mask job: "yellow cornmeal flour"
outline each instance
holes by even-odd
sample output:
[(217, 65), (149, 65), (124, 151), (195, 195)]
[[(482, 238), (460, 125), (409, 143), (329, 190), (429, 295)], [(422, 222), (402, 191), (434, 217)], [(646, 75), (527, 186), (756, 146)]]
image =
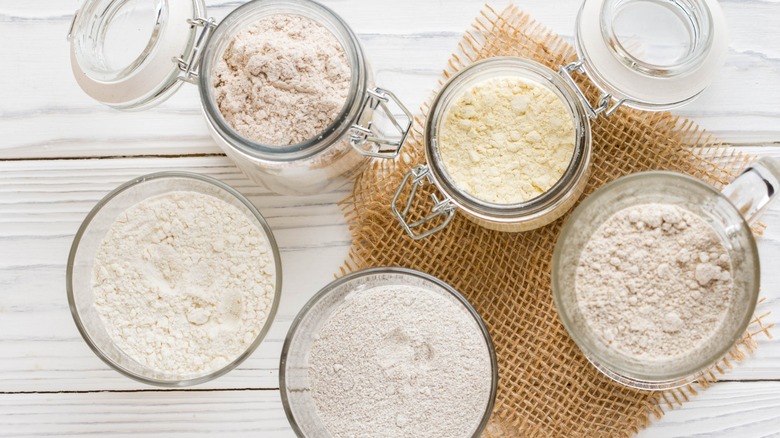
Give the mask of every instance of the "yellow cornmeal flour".
[(572, 158), (575, 144), (575, 128), (572, 116), (559, 97), (544, 86), (518, 77), (497, 77), (478, 83), (456, 98), (446, 112), (440, 131), (439, 146), (444, 166), (457, 187), (482, 201), (499, 204), (513, 204), (528, 201), (546, 192), (562, 177)]

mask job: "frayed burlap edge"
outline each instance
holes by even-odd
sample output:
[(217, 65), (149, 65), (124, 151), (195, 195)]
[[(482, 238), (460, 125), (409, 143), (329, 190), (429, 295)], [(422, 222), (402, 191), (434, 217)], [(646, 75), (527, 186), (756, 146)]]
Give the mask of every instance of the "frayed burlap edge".
[[(595, 413), (611, 420), (591, 426), (565, 429), (536, 419), (527, 419), (527, 412), (511, 412), (502, 407), (501, 390), (493, 419), (486, 432), (486, 436), (630, 436), (662, 416), (666, 410), (674, 409), (717, 381), (719, 376), (731, 369), (757, 348), (757, 337), (771, 338), (767, 312), (757, 315), (747, 332), (725, 357), (709, 370), (695, 383), (669, 391), (645, 392), (633, 417), (626, 417), (619, 412), (608, 411)], [(356, 180), (352, 195), (341, 203), (354, 240), (349, 257), (341, 270), (341, 274), (382, 264), (387, 261), (382, 256), (397, 239), (407, 239), (403, 233), (388, 233), (389, 198), (398, 186), (397, 177), (413, 165), (424, 161), (422, 150), (423, 124), (429, 109), (430, 99), (421, 109), (421, 115), (415, 117), (412, 134), (401, 157), (395, 161), (377, 160)], [(485, 7), (460, 42), (458, 52), (452, 55), (444, 72), (440, 85), (462, 68), (480, 59), (510, 55), (533, 59), (554, 69), (576, 59), (575, 49), (517, 8), (512, 5), (499, 13), (489, 6)], [(621, 120), (623, 127), (664, 126), (675, 128), (666, 141), (692, 150), (689, 164), (676, 162), (671, 166), (665, 166), (664, 158), (643, 156), (642, 166), (632, 163), (634, 171), (672, 168), (702, 179), (720, 189), (743, 170), (753, 157), (729, 148), (691, 121), (666, 113), (649, 113), (623, 108), (611, 118)], [(606, 177), (596, 172), (584, 196), (620, 174), (605, 171)], [(426, 255), (409, 252), (409, 261), (399, 262), (398, 257), (389, 259), (411, 267), (430, 266), (430, 262), (421, 262)], [(579, 77), (578, 82), (593, 102), (599, 96), (596, 87)], [(597, 127), (594, 122), (594, 143), (598, 142)], [(605, 129), (620, 128), (610, 121)], [(599, 160), (594, 160), (593, 166), (599, 166)], [(760, 234), (762, 227), (757, 227), (756, 233)], [(502, 374), (502, 382), (508, 378)]]

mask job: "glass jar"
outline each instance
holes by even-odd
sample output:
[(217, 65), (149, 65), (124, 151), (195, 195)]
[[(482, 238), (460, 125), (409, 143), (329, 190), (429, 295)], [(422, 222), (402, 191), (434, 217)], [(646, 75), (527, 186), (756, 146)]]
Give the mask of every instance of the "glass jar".
[[(203, 0), (156, 0), (152, 2), (137, 0), (87, 0), (74, 17), (68, 37), (71, 44), (71, 63), (77, 82), (89, 96), (116, 109), (139, 110), (158, 104), (170, 96), (185, 82), (197, 84), (208, 128), (217, 143), (249, 178), (279, 194), (313, 194), (338, 188), (352, 179), (373, 158), (395, 158), (410, 131), (412, 116), (392, 92), (375, 87), (373, 75), (357, 36), (343, 20), (331, 10), (311, 0), (253, 0), (235, 9), (217, 26), (215, 19), (206, 19)], [(351, 68), (351, 83), (348, 97), (337, 119), (316, 137), (298, 144), (280, 147), (257, 143), (238, 134), (223, 117), (216, 102), (211, 81), (216, 62), (235, 35), (259, 19), (278, 14), (303, 16), (319, 24), (330, 31), (341, 44)], [(405, 114), (400, 120), (393, 115), (394, 111)]]
[[(446, 84), (433, 102), (425, 125), (424, 148), (427, 166), (416, 166), (405, 178), (392, 203), (392, 209), (410, 235), (416, 238), (423, 238), (445, 227), (458, 209), (469, 219), (486, 228), (501, 231), (523, 231), (543, 226), (570, 209), (584, 189), (590, 162), (591, 136), (589, 119), (571, 87), (559, 76), (542, 65), (532, 61), (515, 58), (493, 58), (478, 62), (461, 71)], [(519, 77), (531, 82), (541, 84), (554, 93), (563, 102), (575, 127), (575, 142), (574, 153), (566, 172), (554, 186), (540, 196), (523, 203), (503, 205), (491, 203), (478, 199), (456, 186), (448, 172), (441, 156), (438, 139), (444, 117), (453, 101), (474, 85), (491, 78), (507, 76)], [(433, 183), (438, 191), (443, 194), (445, 201), (436, 203), (432, 215), (423, 220), (430, 222), (438, 221), (435, 227), (416, 234), (415, 229), (425, 226), (425, 222), (409, 223), (404, 219), (408, 216), (418, 188), (428, 182)], [(400, 210), (399, 201), (405, 192), (409, 193), (406, 204)]]
[[(747, 170), (721, 192), (695, 178), (678, 173), (658, 171), (644, 172), (623, 177), (599, 189), (578, 206), (561, 232), (554, 251), (551, 275), (553, 298), (564, 326), (591, 363), (604, 374), (621, 383), (635, 388), (661, 390), (689, 384), (725, 355), (744, 334), (754, 315), (760, 287), (760, 260), (751, 227), (759, 214), (776, 197), (780, 188), (780, 162), (772, 159), (762, 159)], [(638, 205), (655, 203), (677, 206), (700, 217), (714, 229), (727, 251), (732, 264), (733, 296), (724, 319), (714, 334), (688, 353), (670, 359), (654, 360), (629, 356), (606, 344), (588, 323), (579, 306), (576, 290), (577, 267), (581, 254), (593, 233), (617, 212)]]
[[(445, 84), (432, 103), (423, 136), (426, 164), (415, 167), (408, 173), (396, 192), (391, 209), (408, 234), (417, 241), (445, 228), (458, 210), (467, 218), (486, 228), (500, 231), (517, 232), (531, 230), (551, 223), (571, 208), (582, 194), (589, 173), (591, 144), (590, 120), (610, 115), (623, 105), (645, 110), (667, 109), (689, 102), (709, 85), (723, 62), (727, 47), (726, 26), (719, 6), (715, 0), (684, 0), (673, 2), (662, 0), (585, 0), (578, 14), (575, 45), (579, 59), (555, 71), (533, 61), (512, 57), (494, 58), (478, 62), (460, 71)], [(557, 183), (538, 197), (516, 204), (492, 204), (478, 199), (457, 186), (442, 163), (439, 147), (439, 132), (450, 105), (463, 91), (487, 79), (496, 77), (516, 77), (542, 86), (555, 93), (570, 113), (575, 129), (575, 150), (568, 167)], [(602, 92), (596, 104), (591, 104), (574, 80), (575, 73), (584, 73)], [(431, 210), (422, 214), (412, 207), (426, 184), (435, 185)]]

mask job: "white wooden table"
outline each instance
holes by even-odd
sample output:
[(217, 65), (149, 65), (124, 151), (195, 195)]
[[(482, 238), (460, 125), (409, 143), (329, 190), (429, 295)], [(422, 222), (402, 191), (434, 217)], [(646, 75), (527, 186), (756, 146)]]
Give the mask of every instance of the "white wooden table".
[[(83, 94), (71, 76), (65, 35), (79, 0), (0, 1), (0, 229), (0, 435), (17, 436), (67, 435), (121, 435), (194, 436), (199, 435), (283, 437), (292, 436), (280, 402), (277, 370), (282, 341), (292, 319), (306, 300), (331, 279), (347, 253), (351, 241), (337, 203), (346, 191), (300, 198), (274, 196), (248, 182), (214, 145), (201, 118), (196, 90), (187, 86), (161, 107), (141, 113), (121, 113), (97, 104)], [(72, 238), (84, 216), (102, 196), (127, 179), (158, 170), (189, 170), (217, 177), (249, 196), (270, 222), (280, 243), (284, 268), (284, 289), (280, 310), (266, 341), (244, 365), (214, 382), (188, 390), (161, 390), (136, 383), (111, 370), (88, 349), (73, 324), (65, 296), (65, 263)], [(727, 64), (717, 81), (700, 99), (678, 111), (740, 149), (760, 155), (780, 156), (780, 4), (775, 0), (721, 1), (731, 28), (731, 43)], [(380, 84), (396, 92), (412, 108), (418, 108), (435, 85), (447, 57), (481, 6), (481, 0), (326, 0), (358, 32), (370, 56)], [(641, 433), (645, 437), (699, 436), (758, 437), (780, 434), (780, 340), (762, 342), (757, 352), (712, 388)], [(780, 203), (764, 218), (769, 227), (760, 244), (767, 309), (780, 319), (780, 271), (775, 266), (780, 257)], [(526, 0), (519, 5), (571, 41), (579, 0)], [(211, 16), (222, 17), (242, 1), (209, 1)]]

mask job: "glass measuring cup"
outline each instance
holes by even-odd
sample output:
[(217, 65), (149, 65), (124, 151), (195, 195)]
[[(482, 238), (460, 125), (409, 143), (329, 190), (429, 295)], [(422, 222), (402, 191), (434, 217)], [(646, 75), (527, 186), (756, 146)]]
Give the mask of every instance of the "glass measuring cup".
[[(562, 231), (555, 248), (552, 269), (552, 285), (553, 297), (564, 326), (591, 363), (605, 375), (625, 385), (643, 389), (667, 389), (690, 383), (727, 353), (744, 333), (754, 314), (760, 286), (760, 263), (755, 240), (750, 227), (764, 208), (775, 198), (780, 187), (780, 162), (773, 159), (762, 159), (754, 164), (721, 192), (698, 179), (678, 173), (659, 171), (644, 172), (623, 177), (603, 187), (587, 198), (574, 212)], [(617, 212), (634, 205), (657, 203), (677, 206), (698, 215), (714, 229), (730, 256), (732, 265), (733, 294), (730, 306), (715, 333), (691, 351), (681, 356), (656, 360), (638, 359), (622, 353), (604, 343), (588, 324), (580, 309), (576, 292), (576, 271), (579, 258), (589, 239), (600, 226)]]

